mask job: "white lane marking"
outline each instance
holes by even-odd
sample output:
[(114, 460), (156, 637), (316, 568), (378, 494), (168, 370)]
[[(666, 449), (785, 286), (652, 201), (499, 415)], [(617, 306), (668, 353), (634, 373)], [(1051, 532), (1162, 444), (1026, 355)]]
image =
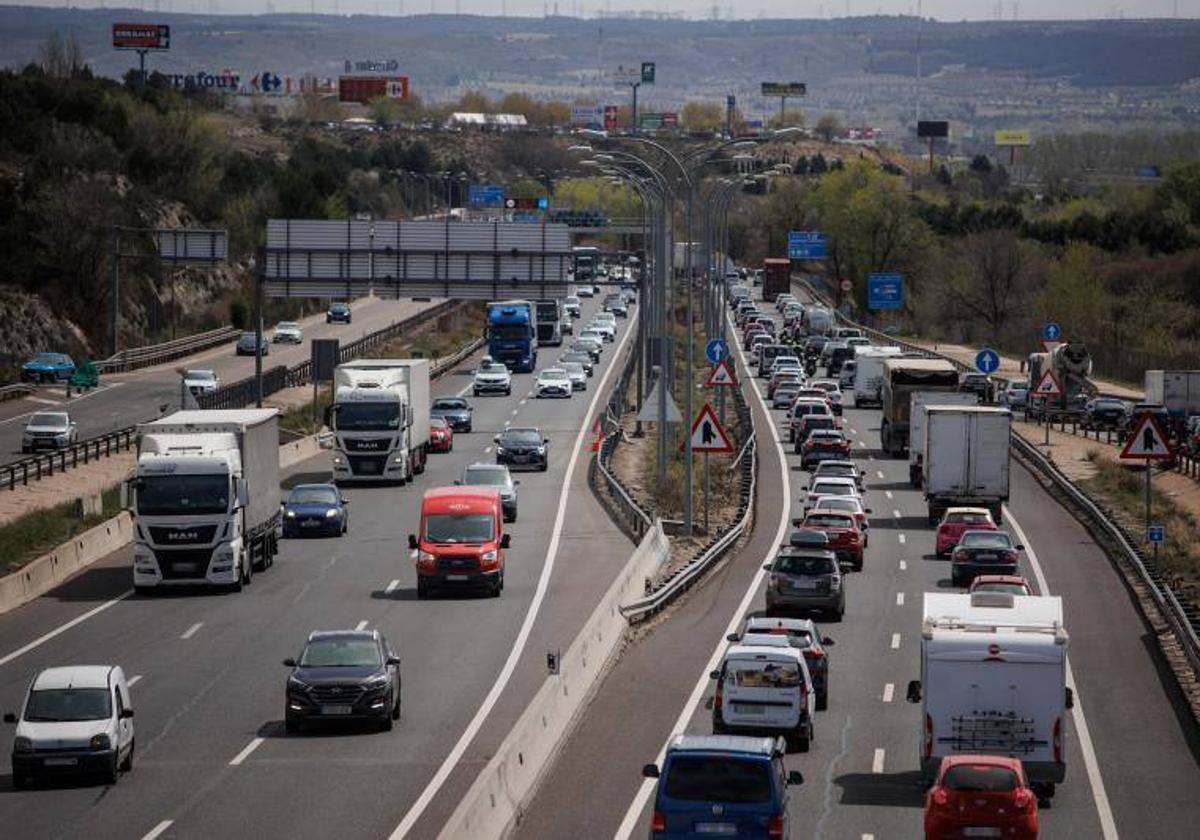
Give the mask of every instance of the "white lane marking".
[[(730, 621), (707, 662), (673, 726), (669, 731), (672, 735), (686, 731), (687, 724), (711, 683), (708, 674), (715, 669), (727, 645), (726, 636), (738, 630), (743, 615), (747, 613), (766, 574), (760, 565), (742, 599), (733, 613)], [(614, 835), (615, 840), (625, 840), (631, 836), (656, 785), (653, 779), (644, 779)], [(788, 461), (780, 440), (776, 435), (775, 442), (780, 462), (781, 498), (788, 498), (790, 494)], [(783, 505), (777, 531), (771, 546), (781, 545), (791, 519), (788, 505)], [(665, 741), (657, 754), (656, 761), (661, 766), (667, 745)], [(757, 395), (763, 412), (769, 415), (769, 409), (761, 395)], [(745, 354), (739, 345), (733, 346), (746, 367)], [(772, 547), (763, 559), (764, 563), (773, 560), (775, 551)]]
[(860, 447), (865, 448), (867, 448), (867, 444), (863, 441), (860, 440), (859, 443)]
[(229, 763), (230, 766), (240, 766), (248, 756), (266, 740), (262, 737), (254, 737)]
[(197, 622), (188, 628), (185, 632), (181, 634), (180, 639), (185, 640), (192, 638), (201, 628), (203, 626), (203, 622)]
[(893, 633), (891, 639), (890, 648), (893, 650), (897, 650), (900, 648), (901, 638), (901, 633)]
[(364, 619), (359, 622), (354, 629), (357, 631), (365, 630), (368, 624), (368, 621)]
[(884, 769), (885, 751), (883, 748), (876, 748), (874, 751), (872, 763), (872, 773), (878, 774), (882, 773)]
[(106, 602), (84, 613), (52, 630), (22, 647), (0, 658), (0, 667), (31, 651), (64, 632), (94, 616), (133, 594), (132, 588), (116, 598)]
[(143, 677), (143, 675), (136, 675), (131, 677), (127, 681), (127, 686), (131, 687), (141, 680)]
[[(519, 401), (519, 405), (523, 405), (527, 403), (527, 399), (523, 399)], [(517, 413), (514, 409), (514, 414)]]
[(384, 593), (386, 594), (390, 594), (395, 591), (398, 586), (400, 582), (399, 579), (394, 579), (389, 582), (385, 588)]
[(882, 698), (882, 702), (886, 703), (890, 703), (893, 701), (895, 685), (892, 683), (885, 684)]
[(901, 518), (901, 512), (898, 510), (894, 509), (893, 512), (893, 516), (898, 519)]
[(511, 413), (514, 417), (515, 416), (518, 414), (519, 409), (513, 409)]
[(904, 544), (906, 543), (906, 538), (905, 534), (901, 533), (899, 534), (898, 535), (898, 539), (899, 543)]
[(880, 479), (884, 479), (884, 475), (883, 471), (877, 469), (876, 473), (878, 478)]
[[(562, 483), (551, 537), (535, 591), (510, 652), (501, 670), (475, 714), (420, 795), (390, 835), (390, 840), (400, 840), (410, 832), (444, 784), (498, 701), (509, 682), (526, 645), (546, 594), (558, 554), (570, 488), (580, 453), (584, 451), (584, 441), (591, 432), (589, 420), (593, 415), (610, 377), (617, 365), (608, 365), (582, 419)], [(619, 354), (628, 339), (636, 331), (627, 329), (622, 334), (614, 349)], [(782, 531), (774, 543), (779, 544), (782, 540)], [(784, 493), (786, 498), (787, 485), (785, 473)], [(737, 628), (731, 627), (727, 633), (732, 633)]]
[(896, 606), (903, 606), (905, 602), (905, 592), (896, 592)]
[(875, 835), (870, 833), (865, 833), (861, 835), (861, 840), (875, 840)]
[(889, 500), (893, 499), (893, 495), (892, 491), (888, 490), (889, 491), (885, 491), (885, 495)]
[(907, 564), (905, 560), (899, 560), (899, 570), (903, 571), (907, 570)]
[(164, 833), (168, 829), (173, 825), (173, 820), (164, 820), (159, 823), (149, 832), (142, 837), (142, 840), (154, 840)]
[[(1106, 840), (1115, 840), (1119, 837), (1088, 726), (1068, 655), (1066, 666), (1066, 682), (1074, 694), (1074, 705), (1071, 712), (1103, 835)], [(1034, 572), (1040, 593), (1044, 595), (1051, 594), (1039, 561), (1031, 543), (1007, 504), (1003, 508), (1003, 514), (1024, 546), (1026, 555)]]
[(484, 448), (484, 450), (485, 454), (491, 452), (493, 447), (489, 445)]

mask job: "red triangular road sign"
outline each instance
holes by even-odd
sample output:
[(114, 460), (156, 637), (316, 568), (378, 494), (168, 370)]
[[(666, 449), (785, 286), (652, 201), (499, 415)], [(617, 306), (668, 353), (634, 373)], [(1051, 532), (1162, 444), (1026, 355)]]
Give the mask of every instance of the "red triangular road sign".
[(598, 418), (595, 422), (593, 431), (596, 437), (592, 445), (592, 452), (599, 452), (603, 441), (604, 437), (600, 421)]
[(1045, 397), (1056, 396), (1060, 396), (1064, 393), (1061, 384), (1052, 370), (1047, 370), (1038, 383), (1034, 391), (1036, 395)]
[(711, 406), (706, 403), (701, 409), (692, 426), (690, 435), (692, 452), (729, 453), (734, 451), (733, 443), (724, 429), (719, 422)]
[(1144, 460), (1170, 460), (1174, 455), (1167, 435), (1152, 414), (1146, 412), (1140, 418), (1132, 434), (1128, 437), (1119, 457), (1123, 459)]
[(733, 386), (737, 384), (731, 369), (723, 358), (713, 369), (706, 383), (708, 387), (719, 386)]

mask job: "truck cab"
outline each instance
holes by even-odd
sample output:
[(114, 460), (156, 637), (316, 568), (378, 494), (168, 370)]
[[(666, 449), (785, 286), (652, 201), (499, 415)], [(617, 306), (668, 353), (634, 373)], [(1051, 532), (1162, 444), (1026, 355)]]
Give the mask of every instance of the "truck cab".
[(336, 482), (395, 482), (403, 484), (424, 471), (428, 447), (430, 406), (429, 385), (429, 362), (425, 359), (378, 359), (352, 362), (337, 366), (334, 373), (334, 401), (328, 412), (326, 422), (334, 433), (333, 477)]
[(409, 547), (416, 551), (417, 594), (422, 600), (437, 589), (481, 589), (498, 598), (504, 586), (505, 553), (510, 544), (509, 534), (504, 533), (502, 499), (497, 487), (482, 486), (453, 486), (429, 489), (422, 499), (418, 534), (409, 536)]
[(513, 372), (532, 372), (536, 366), (538, 341), (536, 327), (536, 312), (534, 302), (521, 300), (489, 302), (487, 312), (487, 326), (488, 354), (497, 361), (504, 363)]

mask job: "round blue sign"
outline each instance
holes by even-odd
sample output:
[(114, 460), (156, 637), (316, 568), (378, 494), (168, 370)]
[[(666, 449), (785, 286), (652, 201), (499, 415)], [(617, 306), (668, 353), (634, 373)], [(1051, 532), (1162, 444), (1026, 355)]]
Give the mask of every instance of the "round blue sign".
[(1050, 321), (1043, 324), (1042, 336), (1043, 340), (1050, 341), (1058, 341), (1062, 333), (1060, 324), (1056, 322)]
[(990, 374), (996, 371), (1000, 365), (1000, 358), (997, 352), (990, 348), (984, 348), (978, 352), (975, 358), (975, 365), (978, 370), (986, 374)]
[(729, 348), (727, 342), (723, 339), (718, 338), (710, 340), (707, 344), (705, 352), (708, 359), (712, 364), (717, 364), (729, 355)]

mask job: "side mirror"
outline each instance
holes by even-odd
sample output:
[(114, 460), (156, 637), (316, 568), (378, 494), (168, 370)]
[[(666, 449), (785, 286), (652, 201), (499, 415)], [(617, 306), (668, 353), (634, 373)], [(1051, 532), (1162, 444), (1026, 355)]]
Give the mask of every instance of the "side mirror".
[(771, 572), (772, 568), (772, 564), (768, 563), (763, 565), (764, 572), (765, 571)]
[(289, 657), (282, 660), (282, 664), (288, 667), (296, 667), (296, 659)]
[(827, 636), (821, 637), (821, 642), (823, 646), (832, 646), (836, 644), (835, 640)]
[(726, 640), (730, 642), (738, 642), (740, 639), (740, 635), (737, 633), (731, 633), (727, 635)]
[(652, 778), (656, 779), (660, 777), (660, 771), (656, 764), (645, 764), (642, 770), (642, 775), (646, 778)]
[(15, 724), (17, 721), (16, 714), (11, 712), (4, 714), (3, 719), (4, 723)]
[(463, 480), (459, 479), (455, 479), (453, 483), (455, 484), (453, 485), (461, 485)]
[(921, 684), (920, 680), (912, 680), (908, 683), (906, 697), (907, 702), (913, 703), (917, 703), (921, 701)]
[(513, 483), (514, 486), (519, 486), (521, 483), (521, 481), (519, 480), (514, 480)]
[(793, 770), (788, 772), (787, 779), (787, 786), (798, 786), (804, 783), (802, 772)]
[(511, 544), (511, 539), (510, 535), (506, 533), (501, 537), (500, 546), (503, 549), (508, 549)]
[(323, 415), (323, 424), (328, 428), (333, 428), (333, 405), (328, 405), (324, 408)]
[(408, 544), (409, 548), (414, 550), (419, 547), (418, 540), (414, 534), (410, 534), (408, 537)]
[(721, 674), (720, 670), (714, 670), (709, 673), (710, 679), (720, 679)]
[(550, 439), (544, 437), (542, 441), (543, 445), (547, 445), (550, 444)]
[(1015, 549), (1019, 551), (1023, 551), (1025, 548), (1023, 545), (1019, 544), (1015, 546)]
[(869, 508), (864, 508), (864, 513), (868, 514), (872, 514), (873, 513), (873, 509)]
[(348, 506), (350, 502), (350, 500), (344, 497), (340, 499), (340, 503), (344, 506)]
[(498, 444), (500, 440), (500, 437), (501, 436), (497, 435), (493, 437), (493, 443), (497, 443)]
[(126, 719), (130, 719), (134, 717), (134, 710), (131, 708), (123, 708), (121, 714), (121, 718)]
[(1066, 709), (1074, 709), (1074, 696), (1073, 691), (1069, 686), (1065, 690), (1065, 705)]
[(388, 656), (385, 661), (386, 665), (393, 666), (397, 666), (401, 664), (400, 658), (395, 656)]

